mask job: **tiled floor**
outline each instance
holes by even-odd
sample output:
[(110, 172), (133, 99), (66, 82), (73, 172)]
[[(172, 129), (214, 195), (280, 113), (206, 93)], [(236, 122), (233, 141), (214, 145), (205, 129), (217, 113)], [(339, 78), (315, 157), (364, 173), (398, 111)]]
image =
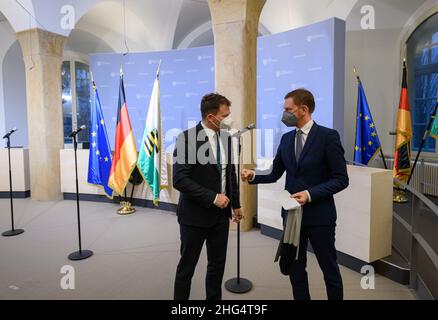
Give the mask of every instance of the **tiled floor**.
[[(0, 237), (0, 299), (172, 299), (174, 275), (179, 256), (179, 232), (175, 214), (140, 207), (133, 216), (120, 216), (115, 213), (117, 206), (113, 204), (88, 202), (81, 202), (81, 211), (83, 248), (94, 250), (94, 256), (84, 261), (72, 262), (67, 259), (68, 254), (77, 250), (76, 202), (72, 201), (38, 202), (28, 200), (15, 200), (16, 228), (25, 228), (25, 234), (11, 238)], [(290, 281), (279, 272), (278, 265), (273, 263), (277, 241), (260, 234), (259, 229), (246, 233), (242, 233), (241, 276), (253, 281), (254, 287), (248, 294), (236, 295), (223, 290), (223, 299), (292, 299)], [(376, 274), (374, 290), (362, 290), (360, 284), (362, 275), (341, 266), (346, 299), (414, 299), (408, 288)], [(308, 269), (312, 299), (326, 299), (324, 282), (315, 257), (309, 252)], [(192, 299), (204, 299), (204, 280), (206, 269), (206, 257), (204, 251), (199, 262), (192, 284)], [(230, 232), (227, 265), (224, 280), (236, 277), (236, 232)], [(65, 290), (61, 289), (61, 268), (65, 265), (73, 265), (75, 273), (75, 290)], [(10, 229), (10, 217), (9, 200), (0, 200), (0, 232)]]

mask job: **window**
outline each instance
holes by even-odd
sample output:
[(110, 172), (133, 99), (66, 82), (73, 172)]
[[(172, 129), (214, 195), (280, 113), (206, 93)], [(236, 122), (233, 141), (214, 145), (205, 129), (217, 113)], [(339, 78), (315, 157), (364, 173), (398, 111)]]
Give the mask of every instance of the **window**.
[(62, 64), (61, 78), (62, 76), (62, 99), (63, 115), (64, 137), (64, 143), (72, 143), (71, 138), (68, 138), (69, 133), (73, 132), (72, 119), (72, 102), (71, 81), (70, 62), (66, 61)]
[(64, 127), (64, 144), (72, 144), (72, 138), (69, 138), (68, 135), (82, 125), (86, 125), (88, 129), (81, 131), (78, 135), (78, 143), (85, 143), (89, 141), (89, 129), (91, 104), (90, 103), (90, 87), (91, 83), (89, 70), (89, 66), (84, 63), (76, 61), (63, 61), (61, 72), (62, 82), (62, 100)]
[[(422, 23), (409, 38), (407, 42), (408, 84), (412, 117), (413, 133), (413, 137), (412, 150), (417, 151), (419, 150), (424, 133), (428, 125), (437, 101), (438, 79), (438, 14), (435, 14)], [(423, 152), (436, 153), (437, 151), (435, 139), (428, 137), (423, 148)]]

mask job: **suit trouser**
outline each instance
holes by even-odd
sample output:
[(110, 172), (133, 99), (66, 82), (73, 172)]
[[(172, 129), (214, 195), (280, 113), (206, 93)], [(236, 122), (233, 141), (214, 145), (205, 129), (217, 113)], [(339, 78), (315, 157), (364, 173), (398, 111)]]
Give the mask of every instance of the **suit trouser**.
[(229, 219), (217, 224), (210, 228), (197, 227), (181, 224), (180, 229), (181, 246), (180, 251), (181, 257), (177, 268), (174, 289), (174, 300), (188, 300), (190, 295), (191, 282), (202, 248), (205, 240), (206, 243), (208, 264), (205, 283), (206, 287), (206, 300), (220, 300), (222, 296), (222, 283), (225, 266), (229, 228)]
[(329, 300), (343, 300), (343, 287), (342, 280), (337, 261), (335, 243), (335, 226), (302, 226), (301, 230), (300, 239), (299, 256), (293, 265), (290, 280), (292, 285), (294, 298), (296, 300), (310, 300), (308, 277), (306, 270), (307, 258), (307, 246), (309, 240), (313, 250), (324, 276), (326, 286), (327, 294)]

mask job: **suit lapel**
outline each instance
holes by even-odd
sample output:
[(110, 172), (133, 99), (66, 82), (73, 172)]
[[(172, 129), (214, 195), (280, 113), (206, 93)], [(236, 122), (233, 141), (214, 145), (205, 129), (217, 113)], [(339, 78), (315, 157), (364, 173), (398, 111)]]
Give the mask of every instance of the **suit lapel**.
[(297, 165), (296, 159), (295, 156), (295, 142), (296, 130), (295, 130), (293, 131), (292, 132), (291, 137), (288, 141), (287, 139), (287, 155), (286, 159), (291, 159), (291, 162), (294, 167)]
[[(198, 151), (204, 144), (208, 142), (208, 138), (200, 122), (196, 127), (196, 151)], [(210, 149), (208, 151), (207, 150), (208, 154), (211, 148), (208, 148)], [(206, 155), (209, 156), (209, 155), (210, 154)]]
[(204, 144), (208, 143), (208, 147), (205, 153), (205, 155), (208, 159), (207, 163), (206, 165), (211, 167), (215, 172), (219, 174), (216, 164), (214, 162), (215, 160), (212, 148), (207, 135), (204, 129), (203, 128), (201, 123), (199, 123), (196, 128), (196, 150), (197, 154), (196, 157), (200, 156), (204, 156), (202, 153), (198, 155), (198, 152), (201, 147), (205, 148)]

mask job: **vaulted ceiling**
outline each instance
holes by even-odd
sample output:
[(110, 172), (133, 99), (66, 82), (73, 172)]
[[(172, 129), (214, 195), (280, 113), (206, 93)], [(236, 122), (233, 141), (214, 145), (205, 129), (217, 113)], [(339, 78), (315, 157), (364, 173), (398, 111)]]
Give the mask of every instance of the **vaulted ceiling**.
[[(67, 49), (85, 54), (93, 52), (127, 52), (166, 50), (207, 45), (213, 44), (213, 34), (211, 28), (211, 18), (207, 0), (39, 0), (0, 0), (0, 21), (6, 17), (16, 33), (36, 26), (68, 37)], [(354, 17), (353, 23), (347, 20), (347, 27), (352, 29), (361, 27), (358, 22), (361, 16), (360, 7), (371, 2), (379, 5), (375, 24), (385, 24), (390, 27), (409, 17), (421, 4), (428, 0), (271, 0), (267, 0), (260, 18), (260, 34), (277, 33), (333, 17), (337, 17), (345, 20), (349, 17)], [(75, 28), (73, 30), (63, 29), (60, 22), (63, 16), (62, 11), (67, 5), (74, 9)], [(126, 29), (126, 46), (124, 39)]]

